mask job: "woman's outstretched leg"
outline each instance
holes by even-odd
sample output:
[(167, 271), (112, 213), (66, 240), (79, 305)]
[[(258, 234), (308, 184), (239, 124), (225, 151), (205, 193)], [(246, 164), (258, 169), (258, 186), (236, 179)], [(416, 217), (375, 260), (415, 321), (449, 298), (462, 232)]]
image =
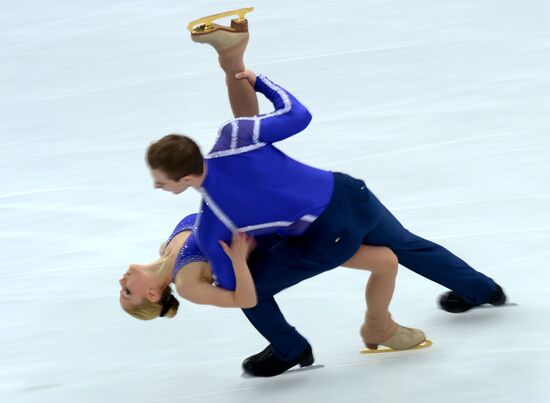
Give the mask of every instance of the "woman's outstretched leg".
[(389, 311), (389, 305), (393, 295), (398, 268), (398, 261), (396, 256), (389, 248), (362, 245), (352, 258), (343, 264), (344, 267), (366, 270), (372, 271), (365, 290), (365, 294), (367, 308), (365, 316), (365, 321), (360, 330), (361, 337), (368, 348), (376, 348), (379, 343), (395, 349), (405, 349), (413, 347), (425, 341), (425, 335), (421, 330), (408, 328), (400, 326), (393, 320)]
[(248, 42), (248, 38), (227, 49), (218, 51), (219, 58), (219, 63), (225, 74), (225, 78), (228, 91), (228, 95), (232, 111), (235, 118), (253, 116), (259, 114), (259, 107), (256, 93), (254, 89), (247, 80), (240, 80), (235, 78), (235, 74), (244, 71), (245, 67), (243, 57)]
[(210, 44), (217, 51), (219, 63), (225, 74), (225, 78), (228, 91), (228, 95), (232, 111), (235, 118), (242, 117), (249, 117), (259, 114), (259, 108), (256, 93), (253, 87), (249, 84), (247, 80), (239, 80), (235, 78), (235, 74), (245, 70), (244, 55), (249, 39), (248, 26), (247, 19), (239, 21), (235, 20), (232, 21), (230, 30), (216, 30), (210, 33), (196, 34), (192, 34), (192, 39), (197, 42)]

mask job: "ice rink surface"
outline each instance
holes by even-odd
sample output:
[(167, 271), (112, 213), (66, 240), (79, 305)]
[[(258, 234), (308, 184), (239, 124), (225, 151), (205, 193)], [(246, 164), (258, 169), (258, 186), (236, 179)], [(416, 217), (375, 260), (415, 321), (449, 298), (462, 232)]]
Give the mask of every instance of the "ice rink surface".
[[(550, 227), (550, 4), (547, 0), (423, 1), (393, 0), (240, 2), (206, 1), (2, 0), (0, 18), (0, 237), (0, 280), (2, 287), (0, 338), (0, 401), (4, 403), (204, 402), (543, 403), (550, 401), (549, 293)], [(143, 157), (147, 144), (169, 132), (185, 133), (197, 139), (206, 152), (212, 145), (219, 125), (230, 117), (224, 82), (212, 48), (192, 43), (185, 28), (188, 21), (217, 12), (251, 5), (257, 8), (249, 17), (252, 32), (246, 63), (294, 93), (313, 112), (314, 120), (306, 131), (278, 145), (290, 155), (318, 167), (346, 172), (365, 179), (368, 185), (410, 230), (444, 245), (502, 285), (515, 305), (502, 308), (481, 308), (459, 316), (438, 310), (435, 299), (445, 289), (401, 267), (391, 311), (396, 321), (423, 329), (435, 344), (427, 350), (364, 356), (358, 330), (363, 318), (366, 273), (338, 268), (283, 292), (277, 297), (288, 319), (312, 344), (318, 366), (269, 379), (248, 379), (241, 376), (241, 359), (264, 348), (266, 343), (239, 311), (182, 303), (176, 319), (139, 322), (118, 308), (118, 279), (130, 264), (154, 261), (158, 247), (181, 217), (198, 209), (199, 195), (193, 191), (177, 196), (153, 189)], [(271, 108), (262, 100), (263, 112)]]

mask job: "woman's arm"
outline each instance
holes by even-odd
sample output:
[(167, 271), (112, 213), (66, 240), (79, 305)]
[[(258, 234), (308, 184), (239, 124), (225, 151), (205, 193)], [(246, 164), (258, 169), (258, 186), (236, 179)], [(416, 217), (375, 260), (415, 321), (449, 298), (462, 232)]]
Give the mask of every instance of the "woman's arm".
[(231, 260), (235, 274), (236, 280), (236, 286), (235, 291), (231, 291), (216, 287), (206, 280), (203, 274), (203, 264), (199, 263), (191, 263), (178, 272), (176, 279), (176, 288), (179, 295), (193, 303), (211, 305), (222, 307), (227, 307), (250, 308), (257, 304), (256, 290), (247, 262), (248, 255), (255, 245), (254, 240), (244, 234), (234, 234), (230, 247), (225, 242), (219, 242)]

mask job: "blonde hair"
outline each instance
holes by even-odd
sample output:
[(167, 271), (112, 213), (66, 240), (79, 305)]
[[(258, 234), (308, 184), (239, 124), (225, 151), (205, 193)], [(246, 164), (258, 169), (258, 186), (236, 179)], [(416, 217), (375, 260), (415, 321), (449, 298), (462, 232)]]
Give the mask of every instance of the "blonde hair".
[(163, 293), (159, 302), (152, 302), (146, 299), (140, 304), (130, 307), (127, 309), (123, 308), (126, 312), (137, 319), (146, 320), (151, 320), (159, 317), (164, 317), (171, 318), (175, 316), (178, 310), (179, 302), (173, 294), (170, 286), (167, 286)]

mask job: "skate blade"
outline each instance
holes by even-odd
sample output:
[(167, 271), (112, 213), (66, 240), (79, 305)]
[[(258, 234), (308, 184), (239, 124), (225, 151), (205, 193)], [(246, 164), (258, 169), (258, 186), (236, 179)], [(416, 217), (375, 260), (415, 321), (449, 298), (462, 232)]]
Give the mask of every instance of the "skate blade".
[(491, 305), (487, 304), (475, 307), (476, 308), (480, 308), (484, 309), (491, 308), (497, 308), (508, 307), (519, 306), (519, 304), (515, 303), (508, 303), (508, 302), (502, 305)]
[(405, 351), (416, 350), (426, 348), (432, 345), (433, 344), (431, 340), (426, 339), (425, 341), (414, 347), (408, 349), (398, 350), (387, 347), (383, 347), (378, 349), (368, 349), (368, 348), (360, 350), (360, 354), (371, 354), (380, 353), (401, 352)]
[[(312, 370), (321, 369), (325, 367), (325, 365), (321, 364), (314, 364), (309, 366), (290, 369), (279, 375), (280, 376), (290, 375), (303, 372), (307, 372)], [(247, 374), (248, 373), (243, 372), (241, 375), (242, 378), (253, 379), (266, 379), (262, 377), (259, 377)]]
[(196, 20), (192, 21), (188, 24), (187, 29), (193, 34), (206, 32), (215, 29), (213, 22), (218, 19), (225, 17), (232, 16), (239, 16), (237, 22), (244, 20), (246, 14), (254, 10), (254, 7), (248, 7), (229, 11), (216, 14), (200, 18)]

